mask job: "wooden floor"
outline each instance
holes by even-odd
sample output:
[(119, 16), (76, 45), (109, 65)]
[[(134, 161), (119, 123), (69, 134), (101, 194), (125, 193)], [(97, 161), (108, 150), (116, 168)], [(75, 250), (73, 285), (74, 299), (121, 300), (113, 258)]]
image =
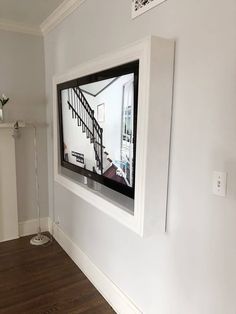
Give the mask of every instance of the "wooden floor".
[(116, 173), (117, 167), (114, 165), (112, 165), (109, 169), (105, 171), (103, 175), (106, 177), (116, 181), (125, 185), (127, 185), (127, 184), (124, 179), (124, 178), (117, 175)]
[(106, 314), (115, 313), (112, 309), (85, 276), (55, 241), (48, 247), (34, 247), (29, 244), (30, 237), (25, 237), (17, 240), (0, 243), (0, 313), (13, 314), (52, 314), (56, 313), (75, 314), (79, 313), (94, 314)]

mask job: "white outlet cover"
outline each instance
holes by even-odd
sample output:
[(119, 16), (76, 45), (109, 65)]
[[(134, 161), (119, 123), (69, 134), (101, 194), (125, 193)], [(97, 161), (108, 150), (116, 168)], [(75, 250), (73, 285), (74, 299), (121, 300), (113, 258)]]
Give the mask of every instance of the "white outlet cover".
[(226, 196), (227, 182), (227, 174), (226, 172), (214, 171), (213, 174), (213, 194), (219, 196), (224, 197)]

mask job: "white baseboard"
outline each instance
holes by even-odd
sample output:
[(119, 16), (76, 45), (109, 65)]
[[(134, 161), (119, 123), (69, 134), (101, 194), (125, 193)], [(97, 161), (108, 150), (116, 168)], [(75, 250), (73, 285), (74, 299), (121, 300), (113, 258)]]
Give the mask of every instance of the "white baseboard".
[(53, 235), (56, 240), (70, 257), (77, 265), (86, 276), (93, 284), (96, 288), (113, 308), (117, 313), (122, 314), (143, 314), (124, 293), (103, 273), (97, 267), (79, 247), (62, 231), (58, 225), (52, 224), (49, 219), (48, 227), (49, 225), (49, 230), (53, 230)]
[[(29, 235), (36, 234), (38, 230), (38, 219), (34, 219), (26, 221), (20, 222), (19, 223), (19, 235), (20, 237)], [(41, 228), (42, 232), (49, 231), (49, 218), (47, 217), (45, 217), (40, 219)]]
[(4, 238), (0, 240), (0, 243), (14, 240), (18, 239), (20, 237), (10, 237), (8, 238)]

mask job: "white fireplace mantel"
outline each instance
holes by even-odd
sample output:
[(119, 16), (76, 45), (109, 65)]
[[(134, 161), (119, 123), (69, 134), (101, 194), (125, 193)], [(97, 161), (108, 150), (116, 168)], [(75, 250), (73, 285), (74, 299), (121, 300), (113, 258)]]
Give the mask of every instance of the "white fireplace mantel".
[[(6, 122), (0, 123), (0, 190), (0, 242), (15, 239), (19, 237), (18, 220), (17, 191), (16, 170), (16, 158), (15, 143), (14, 130), (16, 127), (16, 121)], [(37, 123), (21, 121), (17, 121), (17, 128), (31, 128), (36, 130), (38, 128), (47, 126), (47, 123)]]
[(0, 166), (0, 242), (9, 240), (14, 239), (19, 237), (18, 224), (17, 192), (16, 179), (16, 170), (15, 147), (15, 142), (12, 136), (12, 127), (14, 126), (9, 123), (1, 123), (0, 126)]

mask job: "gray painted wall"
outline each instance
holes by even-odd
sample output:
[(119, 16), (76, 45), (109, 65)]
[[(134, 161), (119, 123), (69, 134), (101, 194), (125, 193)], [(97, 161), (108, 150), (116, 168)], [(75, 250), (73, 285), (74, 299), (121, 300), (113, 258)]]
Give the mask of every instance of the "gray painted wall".
[[(234, 314), (236, 309), (236, 253), (235, 249), (236, 193), (236, 105), (235, 83), (236, 79), (236, 43), (235, 39), (236, 19), (236, 3), (232, 0), (223, 1), (207, 0), (170, 0), (134, 20), (131, 20), (131, 0), (87, 0), (83, 5), (45, 38), (46, 76), (46, 91), (48, 102), (48, 121), (52, 123), (52, 75), (62, 73), (83, 62), (116, 49), (150, 34), (176, 39), (176, 62), (170, 183), (167, 233), (142, 239), (124, 227), (57, 184), (53, 184), (52, 163), (52, 128), (48, 132), (49, 165), (50, 216), (60, 219), (61, 227), (105, 274), (132, 299), (140, 309), (149, 314)], [(220, 198), (212, 195), (211, 190), (213, 170), (224, 170), (228, 172), (228, 194), (226, 198)]]
[[(10, 99), (9, 103), (4, 107), (5, 119), (7, 121), (23, 120), (28, 121), (46, 122), (45, 79), (45, 73), (43, 39), (40, 37), (28, 35), (0, 30), (0, 94), (5, 93)], [(36, 218), (37, 214), (35, 198), (34, 154), (33, 145), (33, 130), (23, 130), (21, 138), (16, 141), (16, 155), (18, 202), (19, 220), (23, 221)], [(39, 169), (40, 198), (41, 216), (44, 217), (48, 216), (48, 209), (47, 152), (47, 130), (41, 128), (38, 132), (38, 147)]]

